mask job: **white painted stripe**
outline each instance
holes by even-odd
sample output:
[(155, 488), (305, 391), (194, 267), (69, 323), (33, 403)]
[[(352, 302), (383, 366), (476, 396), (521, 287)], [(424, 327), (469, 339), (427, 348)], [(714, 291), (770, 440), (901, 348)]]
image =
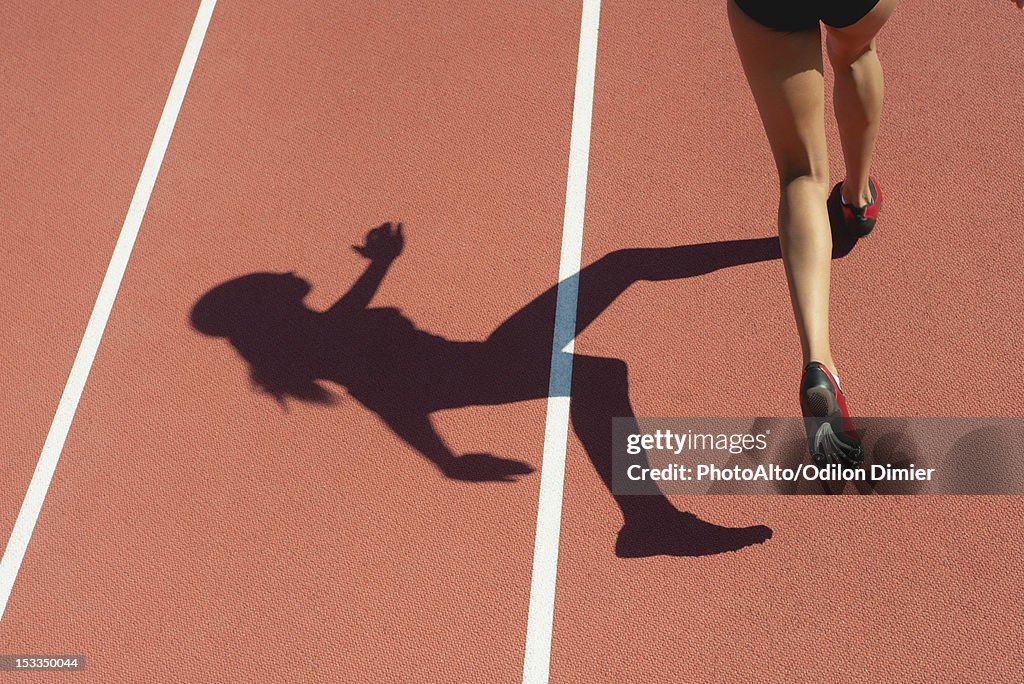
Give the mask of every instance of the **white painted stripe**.
[(566, 194), (546, 420), (523, 674), (523, 684), (539, 684), (548, 682), (568, 425), (574, 343), (588, 167), (600, 4), (600, 0), (583, 0), (571, 134)]
[(205, 36), (216, 0), (202, 0), (173, 82), (110, 262), (33, 475), (0, 563), (0, 620), (4, 612), (54, 473), (117, 294), (172, 132)]

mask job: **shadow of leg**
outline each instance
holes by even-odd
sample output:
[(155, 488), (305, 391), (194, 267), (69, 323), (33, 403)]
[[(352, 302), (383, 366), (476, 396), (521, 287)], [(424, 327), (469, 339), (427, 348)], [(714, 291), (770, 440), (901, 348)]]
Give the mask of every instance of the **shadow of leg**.
[[(662, 248), (628, 248), (608, 253), (570, 277), (580, 289), (576, 316), (576, 334), (580, 333), (598, 317), (631, 285), (640, 281), (663, 281), (695, 277), (725, 268), (780, 259), (781, 253), (778, 237), (726, 241)], [(506, 319), (490, 336), (488, 342), (513, 348), (526, 347), (541, 358), (550, 352), (551, 337), (537, 335), (537, 329), (546, 329), (553, 320), (558, 287), (557, 283)]]
[[(613, 465), (612, 458), (612, 417), (634, 417), (628, 396), (627, 364), (618, 359), (582, 356), (576, 355), (574, 361), (571, 418), (573, 427), (594, 467), (622, 512), (625, 523), (616, 542), (616, 555), (625, 558), (648, 557), (658, 555), (681, 556), (700, 556), (732, 551), (763, 542), (772, 536), (771, 528), (763, 526), (736, 528), (723, 527), (703, 521), (691, 513), (678, 511), (652, 482), (650, 492), (644, 495), (614, 495), (612, 488)], [(641, 454), (640, 458), (645, 465), (647, 458)]]

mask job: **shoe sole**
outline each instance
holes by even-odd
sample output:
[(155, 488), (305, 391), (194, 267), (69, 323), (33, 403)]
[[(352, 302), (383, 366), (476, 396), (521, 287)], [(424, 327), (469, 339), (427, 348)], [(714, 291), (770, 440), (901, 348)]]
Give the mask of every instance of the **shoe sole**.
[(824, 421), (817, 429), (812, 439), (812, 458), (817, 466), (838, 465), (857, 468), (862, 466), (864, 459), (863, 447), (859, 444), (851, 444), (835, 433), (830, 423)]
[(837, 398), (825, 388), (810, 388), (805, 395), (806, 407), (811, 419), (822, 421), (812, 428), (812, 434), (809, 441), (812, 458), (816, 465), (823, 466), (835, 464), (858, 468), (864, 461), (863, 447), (859, 444), (852, 444), (835, 433), (829, 418), (839, 410)]
[(838, 408), (835, 398), (829, 391), (823, 388), (812, 388), (806, 392), (806, 399), (812, 416), (818, 418), (826, 418), (836, 412)]

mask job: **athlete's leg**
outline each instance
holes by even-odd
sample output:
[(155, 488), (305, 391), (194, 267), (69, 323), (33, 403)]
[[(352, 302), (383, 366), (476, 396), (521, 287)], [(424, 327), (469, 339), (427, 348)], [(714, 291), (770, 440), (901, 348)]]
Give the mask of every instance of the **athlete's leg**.
[(846, 179), (842, 189), (843, 199), (850, 205), (865, 206), (873, 200), (868, 185), (869, 170), (878, 130), (883, 97), (883, 72), (876, 50), (875, 37), (895, 8), (898, 0), (881, 0), (868, 14), (854, 24), (841, 28), (826, 26), (828, 55), (835, 74), (834, 96), (834, 108), (840, 134), (846, 168)]
[(729, 0), (729, 18), (741, 61), (759, 111), (777, 167), (780, 181), (779, 228), (783, 257), (805, 362), (817, 360), (835, 372), (829, 344), (828, 315), (832, 239), (826, 204), (829, 182), (827, 150), (824, 128), (824, 92), (819, 27), (799, 32), (784, 33), (768, 29), (753, 20)]

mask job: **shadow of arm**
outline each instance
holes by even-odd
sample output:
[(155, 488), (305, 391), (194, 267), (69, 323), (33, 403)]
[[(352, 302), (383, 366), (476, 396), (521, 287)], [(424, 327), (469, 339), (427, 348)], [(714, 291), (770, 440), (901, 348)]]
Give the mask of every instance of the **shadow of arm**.
[(363, 245), (352, 247), (353, 251), (369, 260), (370, 264), (348, 292), (343, 296), (328, 310), (327, 314), (335, 314), (347, 311), (356, 311), (368, 307), (393, 261), (398, 257), (404, 246), (404, 237), (401, 223), (397, 224), (393, 231), (391, 223), (385, 223), (371, 230), (367, 234)]
[(351, 289), (328, 309), (327, 314), (332, 315), (356, 311), (367, 308), (378, 289), (390, 266), (391, 261), (373, 261), (354, 284)]
[(443, 474), (450, 479), (474, 482), (515, 482), (514, 476), (531, 473), (534, 469), (527, 464), (519, 461), (497, 457), (489, 454), (474, 453), (456, 457), (435, 429), (428, 414), (419, 413), (401, 414), (397, 412), (377, 413), (394, 433), (436, 465)]

